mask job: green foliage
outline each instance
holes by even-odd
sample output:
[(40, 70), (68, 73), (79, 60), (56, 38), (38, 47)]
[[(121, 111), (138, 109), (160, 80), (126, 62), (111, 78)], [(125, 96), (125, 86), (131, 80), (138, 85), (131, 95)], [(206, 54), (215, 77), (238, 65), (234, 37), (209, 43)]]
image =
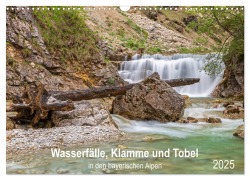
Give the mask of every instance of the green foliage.
[(114, 36), (116, 35), (115, 32), (110, 32), (109, 35)]
[(130, 34), (129, 35), (130, 31), (128, 32), (125, 27), (120, 26), (122, 27), (117, 28), (115, 32), (110, 32), (109, 34), (112, 36), (116, 36), (122, 43), (121, 45), (130, 49), (135, 50), (141, 49), (145, 49), (146, 39), (147, 41), (148, 33), (143, 29), (142, 29), (130, 19), (128, 17), (126, 24), (134, 30), (137, 34), (132, 33)]
[(222, 58), (220, 54), (210, 54), (206, 61), (207, 61), (203, 68), (203, 69), (206, 73), (207, 74), (210, 76), (214, 76), (214, 75), (222, 73), (221, 72), (223, 68), (224, 70), (224, 64), (222, 62)]
[(107, 25), (110, 27), (112, 26), (112, 23), (110, 22), (109, 21)]
[(135, 23), (130, 19), (128, 19), (127, 22), (128, 25), (141, 36), (144, 38), (147, 38), (148, 37), (148, 33), (143, 29), (141, 28)]
[(167, 20), (171, 20), (182, 21), (183, 18), (187, 16), (187, 11), (178, 11), (178, 13), (175, 12), (177, 11), (169, 10), (163, 10), (165, 9), (158, 11), (165, 15), (166, 19)]
[(199, 37), (194, 41), (197, 43), (202, 45), (206, 45), (208, 43), (208, 39), (207, 39), (204, 37)]
[(13, 58), (7, 55), (6, 57), (6, 61), (7, 65), (11, 66), (11, 67), (15, 66), (16, 62), (17, 61)]
[(104, 63), (109, 64), (111, 63), (110, 59), (106, 57), (104, 59)]
[[(189, 11), (190, 13), (199, 14), (198, 22), (194, 22), (190, 23), (190, 28), (198, 27), (198, 32), (206, 34), (213, 38), (214, 36), (219, 39), (217, 42), (221, 41), (220, 46), (218, 49), (218, 54), (222, 54), (222, 58), (224, 62), (228, 61), (232, 61), (233, 57), (239, 57), (244, 55), (244, 11), (242, 10), (236, 11), (238, 10), (225, 10), (225, 7), (213, 7), (213, 10), (205, 10), (205, 6), (202, 10)], [(209, 63), (203, 68), (209, 73), (207, 74), (212, 74), (219, 71), (222, 66), (218, 64), (219, 63), (211, 59), (210, 64)], [(223, 8), (223, 10), (220, 9)]]
[(116, 30), (116, 34), (118, 38), (122, 41), (122, 46), (126, 47), (133, 50), (136, 50), (140, 48), (145, 48), (145, 43), (146, 39), (144, 38), (140, 38), (128, 37), (126, 33), (124, 28), (122, 27), (120, 27), (120, 28)]
[(26, 48), (25, 48), (21, 50), (21, 55), (22, 53), (23, 58), (27, 58), (31, 56), (32, 52), (30, 49)]
[(126, 17), (127, 17), (127, 14), (123, 11), (120, 10), (119, 13), (120, 11), (120, 15), (121, 14)]
[(85, 22), (86, 15), (84, 11), (80, 10), (57, 10), (57, 8), (54, 10), (49, 10), (48, 11), (46, 7), (44, 10), (34, 10), (34, 14), (37, 20), (45, 44), (52, 55), (58, 57), (62, 60), (73, 60), (82, 61), (90, 59), (94, 55), (98, 54), (98, 49), (96, 46), (97, 40), (94, 34), (87, 26)]
[(115, 79), (112, 77), (110, 77), (107, 81), (108, 84), (110, 85), (114, 85), (115, 83)]
[(122, 27), (116, 30), (118, 31), (116, 32), (117, 34), (120, 38), (124, 38), (125, 36), (125, 29)]
[(162, 52), (161, 48), (153, 46), (151, 47), (150, 47), (145, 51), (148, 53), (153, 54), (162, 53)]
[(190, 54), (188, 53), (193, 54), (205, 54), (210, 52), (210, 50), (204, 47), (198, 46), (200, 47), (188, 48), (182, 47), (178, 49), (179, 51), (179, 53)]
[(145, 47), (145, 42), (143, 41), (142, 40), (129, 38), (129, 39), (124, 40), (123, 46), (124, 44), (124, 46), (133, 50), (136, 50), (142, 48), (144, 49)]

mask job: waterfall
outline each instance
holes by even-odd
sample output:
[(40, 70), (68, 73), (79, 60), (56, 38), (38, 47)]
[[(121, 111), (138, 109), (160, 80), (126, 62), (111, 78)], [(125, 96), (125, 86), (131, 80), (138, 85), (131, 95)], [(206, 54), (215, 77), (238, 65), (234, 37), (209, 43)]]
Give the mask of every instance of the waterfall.
[(126, 61), (122, 62), (121, 67), (119, 74), (124, 80), (130, 83), (136, 83), (141, 81), (152, 74), (152, 73), (157, 72), (162, 80), (174, 79), (183, 78), (200, 78), (200, 82), (195, 84), (179, 87), (174, 88), (178, 93), (188, 95), (192, 97), (205, 97), (210, 95), (216, 86), (222, 78), (223, 71), (221, 74), (211, 77), (204, 72), (203, 67), (207, 62), (206, 59), (209, 56), (207, 55), (178, 54), (171, 56), (165, 56), (157, 54), (155, 55), (144, 55), (142, 56), (138, 55), (134, 55), (130, 61)]

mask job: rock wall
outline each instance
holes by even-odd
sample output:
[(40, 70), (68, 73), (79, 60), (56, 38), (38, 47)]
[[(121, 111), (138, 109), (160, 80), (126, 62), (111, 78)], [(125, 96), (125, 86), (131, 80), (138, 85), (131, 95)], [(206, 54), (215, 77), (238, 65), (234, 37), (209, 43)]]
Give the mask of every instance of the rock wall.
[(104, 57), (101, 51), (97, 49), (98, 52), (95, 57), (91, 57), (85, 62), (79, 62), (75, 60), (71, 60), (62, 63), (59, 57), (54, 56), (48, 49), (44, 42), (42, 33), (41, 33), (39, 25), (31, 9), (27, 10), (26, 6), (22, 11), (20, 6), (19, 9), (15, 8), (12, 10), (7, 11), (6, 22), (7, 32), (6, 30), (7, 53), (6, 77), (7, 85), (7, 98), (10, 99), (17, 95), (21, 95), (25, 85), (30, 83), (34, 83), (39, 81), (45, 85), (46, 89), (51, 90), (61, 90), (78, 89), (98, 85), (112, 85), (118, 83), (123, 83), (123, 80), (119, 76), (117, 72), (117, 67), (111, 64), (104, 63)]
[(244, 56), (239, 56), (241, 57), (234, 57), (229, 61), (225, 61), (225, 64), (226, 68), (224, 72), (223, 79), (217, 86), (214, 91), (213, 94), (215, 97), (227, 97), (225, 98), (231, 97), (238, 98), (242, 99), (244, 96)]
[(155, 21), (150, 20), (149, 18), (140, 14), (132, 13), (127, 13), (128, 17), (132, 19), (137, 25), (148, 32), (148, 40), (155, 43), (156, 44), (160, 44), (165, 50), (166, 48), (166, 53), (171, 54), (176, 53), (178, 52), (178, 48), (182, 47), (189, 48), (194, 47), (192, 40), (186, 37), (179, 33), (173, 31), (165, 27), (159, 23)]
[[(6, 21), (7, 29), (6, 33), (7, 49), (7, 67), (6, 71), (7, 91), (7, 98), (11, 98), (12, 95), (21, 95), (24, 87), (26, 83), (31, 83), (36, 81), (40, 81), (47, 86), (50, 90), (52, 86), (56, 90), (63, 88), (69, 88), (72, 84), (68, 84), (68, 87), (65, 87), (66, 85), (63, 79), (59, 76), (54, 76), (53, 73), (60, 69), (60, 65), (53, 60), (45, 45), (37, 27), (33, 16), (31, 10), (19, 10), (15, 9), (11, 11), (7, 11), (7, 23)], [(68, 79), (69, 83), (71, 81)]]

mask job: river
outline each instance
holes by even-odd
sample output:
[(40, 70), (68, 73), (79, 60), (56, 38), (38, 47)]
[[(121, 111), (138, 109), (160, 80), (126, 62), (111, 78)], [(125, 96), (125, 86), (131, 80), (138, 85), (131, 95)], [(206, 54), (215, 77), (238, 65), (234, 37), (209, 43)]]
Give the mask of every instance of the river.
[[(174, 79), (185, 78), (200, 78), (200, 82), (189, 86), (185, 86), (179, 87), (174, 88), (178, 93), (188, 95), (192, 97), (205, 97), (210, 96), (216, 85), (221, 81), (223, 74), (224, 63), (217, 63), (221, 65), (221, 73), (213, 76), (209, 76), (203, 69), (204, 65), (208, 62), (210, 55), (204, 55), (182, 54), (178, 54), (171, 56), (165, 56), (158, 54), (154, 55), (134, 55), (130, 61), (123, 61), (121, 64), (121, 68), (119, 74), (124, 80), (130, 83), (136, 83), (141, 81), (152, 74), (152, 73), (157, 72), (162, 80)], [(214, 58), (210, 58), (209, 62), (215, 60)], [(216, 61), (221, 61), (220, 59), (216, 59)]]
[[(238, 126), (244, 124), (243, 119), (234, 119), (234, 120), (223, 118), (223, 112), (224, 108), (221, 103), (229, 101), (225, 99), (219, 99), (221, 102), (219, 106), (215, 106), (214, 98), (209, 97), (213, 89), (220, 80), (222, 76), (209, 77), (203, 72), (201, 68), (204, 63), (204, 56), (182, 55), (181, 56), (163, 57), (154, 57), (155, 61), (151, 57), (145, 56), (139, 60), (135, 56), (133, 61), (124, 62), (119, 73), (124, 79), (131, 83), (138, 82), (144, 79), (155, 71), (159, 72), (162, 79), (166, 79), (186, 77), (197, 77), (201, 78), (201, 83), (187, 87), (181, 87), (176, 89), (179, 93), (190, 95), (191, 106), (185, 109), (184, 118), (189, 116), (198, 118), (207, 117), (216, 117), (221, 118), (222, 123), (216, 124), (211, 124), (203, 122), (185, 124), (179, 123), (162, 123), (155, 121), (140, 121), (130, 120), (115, 114), (112, 115), (120, 130), (126, 132), (129, 136), (129, 140), (112, 143), (101, 143), (91, 146), (91, 148), (99, 148), (109, 154), (112, 148), (119, 148), (123, 150), (133, 150), (154, 151), (172, 149), (174, 148), (192, 150), (198, 149), (199, 156), (195, 158), (186, 158), (174, 157), (172, 152), (170, 157), (154, 157), (150, 156), (147, 158), (116, 158), (108, 157), (107, 159), (97, 158), (58, 158), (52, 157), (49, 150), (45, 150), (39, 153), (8, 156), (6, 170), (8, 174), (109, 174), (208, 174), (244, 174), (244, 140), (233, 136), (233, 133)], [(136, 163), (145, 165), (151, 163), (159, 166), (153, 170), (148, 168), (136, 169), (118, 169), (106, 168), (109, 163), (115, 164)], [(221, 168), (214, 169), (214, 160), (224, 161), (224, 166)], [(62, 148), (68, 150), (83, 150), (88, 147), (80, 147)], [(227, 169), (225, 166), (227, 160), (233, 162), (234, 166)], [(98, 168), (89, 168), (91, 163)], [(169, 68), (177, 71), (168, 72)]]
[[(195, 123), (191, 124), (171, 123), (161, 123), (154, 121), (134, 121), (128, 120), (118, 115), (111, 115), (121, 130), (129, 134), (131, 138), (125, 141), (113, 143), (101, 143), (90, 147), (99, 148), (110, 154), (111, 148), (121, 148), (127, 150), (145, 150), (149, 151), (160, 150), (164, 150), (171, 148), (187, 149), (192, 150), (198, 148), (199, 154), (198, 158), (178, 158), (173, 157), (165, 158), (157, 158), (153, 157), (145, 158), (110, 158), (106, 159), (96, 158), (52, 158), (50, 151), (46, 151), (27, 155), (19, 155), (8, 157), (6, 170), (8, 174), (56, 174), (60, 173), (75, 174), (104, 174), (108, 173), (117, 174), (194, 174), (244, 174), (244, 142), (243, 140), (233, 136), (233, 133), (238, 126), (244, 123), (242, 119), (232, 120), (223, 118), (222, 112), (224, 107), (212, 108), (214, 99), (210, 98), (192, 98), (192, 107), (186, 108), (184, 116), (201, 117), (208, 117), (206, 116), (218, 117), (222, 119), (222, 124)], [(163, 167), (155, 170), (145, 169), (121, 169), (117, 170), (104, 168), (99, 168), (89, 169), (87, 165), (100, 163), (104, 164), (113, 163), (117, 164), (126, 163), (132, 163), (132, 162), (144, 164), (149, 163), (159, 164)], [(234, 169), (213, 169), (213, 160), (234, 160), (235, 165)], [(65, 150), (82, 150), (87, 147), (72, 147)]]

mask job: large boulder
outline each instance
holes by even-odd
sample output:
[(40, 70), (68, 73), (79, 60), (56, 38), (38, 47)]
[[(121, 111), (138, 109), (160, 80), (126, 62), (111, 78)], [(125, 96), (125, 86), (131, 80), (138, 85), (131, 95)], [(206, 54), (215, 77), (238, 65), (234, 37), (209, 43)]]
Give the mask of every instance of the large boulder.
[(113, 120), (112, 119), (109, 112), (100, 100), (95, 99), (93, 100), (86, 100), (75, 102), (74, 103), (74, 107), (76, 108), (71, 111), (53, 111), (52, 115), (51, 117), (52, 121), (56, 127), (73, 126), (96, 126), (100, 124), (103, 124), (111, 126), (117, 127)]
[(237, 128), (233, 135), (241, 138), (244, 139), (244, 125), (241, 125), (238, 127)]
[(113, 105), (113, 113), (121, 115), (130, 119), (141, 120), (157, 120), (161, 122), (177, 121), (183, 114), (184, 112), (185, 101), (183, 97), (179, 94), (170, 86), (165, 82), (160, 80), (158, 73), (154, 73), (149, 77), (142, 82), (136, 85), (131, 89), (127, 91), (125, 95), (119, 96), (114, 100)]

